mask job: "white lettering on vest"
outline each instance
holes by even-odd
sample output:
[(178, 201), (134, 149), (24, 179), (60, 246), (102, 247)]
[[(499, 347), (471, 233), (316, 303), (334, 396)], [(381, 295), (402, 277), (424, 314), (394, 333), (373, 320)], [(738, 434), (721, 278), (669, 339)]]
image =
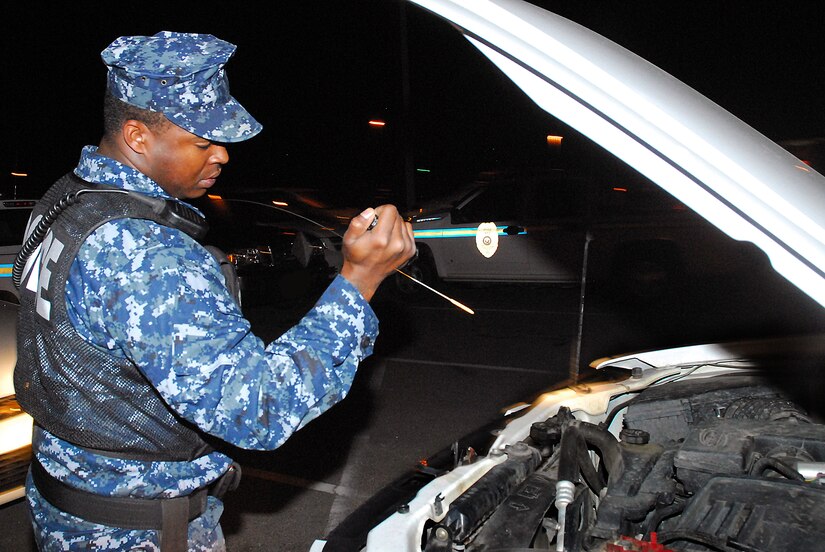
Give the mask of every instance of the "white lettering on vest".
[(39, 315), (46, 320), (50, 320), (51, 302), (43, 297), (43, 291), (49, 291), (50, 288), (52, 272), (49, 264), (57, 261), (64, 248), (64, 244), (55, 238), (50, 231), (42, 242), (42, 255), (40, 261), (40, 265), (38, 285), (36, 301), (36, 310)]

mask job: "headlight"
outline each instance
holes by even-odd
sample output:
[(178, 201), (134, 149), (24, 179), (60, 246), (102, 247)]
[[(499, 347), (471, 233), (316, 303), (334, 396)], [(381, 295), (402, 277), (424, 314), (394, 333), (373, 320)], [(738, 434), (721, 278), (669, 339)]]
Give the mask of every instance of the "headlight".
[(32, 430), (32, 419), (29, 415), (24, 413), (14, 395), (0, 399), (0, 454), (4, 454), (14, 450), (31, 444)]

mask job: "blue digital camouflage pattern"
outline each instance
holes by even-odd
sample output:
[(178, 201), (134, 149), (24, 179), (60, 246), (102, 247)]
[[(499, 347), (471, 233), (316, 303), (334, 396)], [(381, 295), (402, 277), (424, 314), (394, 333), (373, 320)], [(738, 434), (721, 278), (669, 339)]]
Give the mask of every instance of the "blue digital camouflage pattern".
[[(104, 350), (132, 359), (174, 410), (207, 432), (246, 449), (272, 450), (282, 444), (291, 434), (346, 396), (360, 361), (370, 354), (379, 329), (373, 311), (354, 286), (338, 275), (310, 312), (293, 328), (267, 346), (251, 332), (250, 326), (227, 291), (219, 268), (211, 254), (185, 234), (147, 220), (121, 219), (101, 225), (83, 244), (72, 267), (66, 297), (70, 320), (83, 337)], [(217, 451), (191, 462), (148, 462), (99, 456), (38, 429), (33, 440), (34, 453), (47, 471), (59, 480), (86, 491), (112, 496), (171, 497), (186, 495), (218, 478), (229, 466), (231, 460)], [(157, 550), (156, 531), (128, 531), (85, 523), (52, 508), (29, 484), (27, 495), (32, 509), (36, 538), (41, 550), (119, 550)], [(95, 146), (85, 147), (75, 173), (83, 179), (168, 198), (164, 191), (146, 176), (96, 152)], [(223, 505), (211, 496), (207, 512), (190, 525), (190, 550), (224, 550), (218, 521)]]
[(262, 127), (230, 94), (227, 76), (224, 67), (236, 49), (235, 45), (207, 34), (180, 33), (163, 31), (153, 36), (127, 36), (118, 38), (100, 54), (108, 69), (107, 83), (109, 91), (118, 99), (141, 108), (161, 112), (174, 123), (200, 137), (217, 142), (237, 142), (249, 139), (259, 133)]
[[(134, 530), (121, 529), (88, 522), (59, 510), (43, 499), (34, 485), (29, 474), (26, 484), (28, 501), (31, 508), (35, 542), (41, 552), (105, 550), (114, 551), (159, 551), (160, 536), (158, 531)], [(223, 509), (223, 503), (214, 496), (208, 496), (205, 512), (188, 525), (188, 545), (190, 551), (217, 552), (226, 550), (224, 538), (219, 522)], [(81, 458), (72, 457), (73, 447), (62, 447), (66, 443), (38, 430), (34, 439), (39, 442), (39, 449), (57, 454), (69, 466), (79, 466), (88, 453), (81, 451)], [(117, 482), (123, 483), (123, 487), (131, 486), (141, 489), (146, 486), (134, 485), (145, 466), (139, 463), (118, 461), (118, 475), (113, 467), (101, 471), (111, 478), (117, 477), (118, 481), (111, 480), (111, 486), (115, 486)], [(155, 463), (153, 468), (161, 476), (171, 463)], [(170, 474), (176, 473), (173, 469), (166, 475), (167, 487), (174, 484)], [(180, 467), (185, 471), (187, 466), (174, 464), (173, 468)]]

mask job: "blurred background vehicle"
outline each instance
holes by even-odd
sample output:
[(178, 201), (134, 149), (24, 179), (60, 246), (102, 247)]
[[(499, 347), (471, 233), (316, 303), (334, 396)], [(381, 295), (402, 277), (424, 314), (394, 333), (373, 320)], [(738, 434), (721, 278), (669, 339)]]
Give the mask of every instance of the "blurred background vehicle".
[(205, 213), (210, 228), (202, 243), (217, 247), (223, 251), (234, 265), (240, 281), (242, 305), (278, 303), (288, 305), (314, 299), (339, 272), (343, 262), (341, 243), (349, 218), (319, 203), (309, 201), (299, 194), (285, 190), (240, 192), (225, 196), (209, 195), (192, 203)]
[(30, 199), (1, 199), (0, 204), (0, 299), (14, 303), (19, 303), (17, 290), (12, 283), (12, 267), (16, 256), (21, 247), (26, 226), (33, 207), (37, 201)]
[[(687, 207), (649, 181), (621, 165), (601, 161), (593, 167), (607, 167), (607, 171), (583, 173), (556, 168), (486, 173), (456, 194), (410, 214), (419, 252), (413, 275), (431, 283), (436, 278), (447, 281), (538, 283), (580, 283), (583, 270), (595, 289), (639, 297), (658, 297), (674, 290), (688, 279), (735, 273), (753, 267), (760, 257), (753, 246), (726, 237)], [(403, 291), (417, 291), (405, 278), (395, 278)]]

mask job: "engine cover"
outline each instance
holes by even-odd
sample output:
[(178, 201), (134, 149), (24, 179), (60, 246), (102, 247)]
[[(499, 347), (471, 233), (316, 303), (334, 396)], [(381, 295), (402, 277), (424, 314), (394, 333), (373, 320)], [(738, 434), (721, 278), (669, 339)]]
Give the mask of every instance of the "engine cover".
[(689, 434), (674, 458), (677, 477), (684, 485), (687, 492), (696, 492), (706, 484), (714, 474), (725, 475), (746, 475), (756, 461), (762, 458), (777, 458), (793, 464), (798, 461), (819, 462), (825, 460), (825, 426), (814, 424), (803, 424), (787, 421), (769, 422), (741, 419), (719, 419), (697, 425)]
[(717, 548), (696, 544), (689, 544), (685, 551), (728, 550), (780, 551), (821, 550), (825, 537), (825, 489), (784, 479), (761, 479), (742, 477), (715, 477), (693, 498), (681, 517), (675, 529), (659, 532), (659, 542), (667, 542), (675, 533), (694, 536), (693, 542), (715, 543)]

